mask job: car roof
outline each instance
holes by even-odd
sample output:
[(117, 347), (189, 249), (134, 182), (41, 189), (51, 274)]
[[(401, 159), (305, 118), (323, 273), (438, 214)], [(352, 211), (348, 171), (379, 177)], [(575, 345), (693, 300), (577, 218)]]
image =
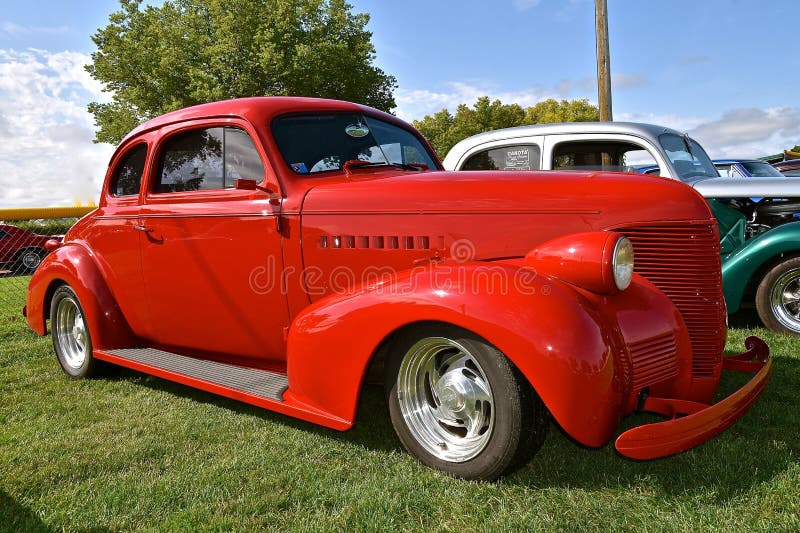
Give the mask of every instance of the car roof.
[(789, 159), (791, 160), (787, 160), (778, 162), (771, 164), (775, 167), (793, 167), (800, 166), (800, 159)]
[(460, 159), (463, 154), (475, 146), (490, 142), (509, 140), (521, 137), (555, 135), (582, 134), (623, 134), (634, 135), (657, 142), (658, 135), (666, 133), (682, 135), (682, 132), (666, 127), (652, 124), (631, 122), (572, 122), (570, 123), (556, 123), (521, 126), (496, 130), (477, 134), (461, 141), (454, 146), (447, 155), (447, 159)]
[(471, 137), (476, 143), (511, 137), (557, 134), (588, 133), (639, 133), (645, 136), (656, 136), (666, 133), (683, 134), (678, 131), (667, 127), (644, 123), (624, 122), (571, 122), (569, 123), (557, 123), (520, 126), (496, 130), (475, 135)]
[(373, 108), (355, 103), (337, 100), (302, 97), (266, 96), (233, 99), (196, 105), (167, 113), (154, 118), (143, 123), (128, 133), (118, 147), (121, 147), (131, 139), (145, 132), (168, 125), (189, 120), (217, 117), (239, 117), (255, 121), (262, 117), (270, 117), (284, 113), (327, 110), (334, 111), (368, 112), (391, 119), (396, 122), (403, 122), (393, 116)]

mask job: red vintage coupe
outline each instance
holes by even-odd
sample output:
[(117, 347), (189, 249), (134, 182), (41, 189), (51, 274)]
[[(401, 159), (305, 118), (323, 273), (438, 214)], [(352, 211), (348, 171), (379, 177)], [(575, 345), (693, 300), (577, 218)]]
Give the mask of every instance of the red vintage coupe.
[[(402, 444), (425, 464), (466, 479), (493, 479), (524, 464), (541, 447), (550, 418), (580, 444), (599, 448), (614, 438), (621, 418), (638, 409), (663, 415), (665, 420), (624, 431), (615, 441), (620, 454), (642, 460), (687, 450), (724, 430), (747, 411), (766, 386), (772, 364), (766, 344), (752, 337), (743, 355), (723, 357), (726, 329), (717, 225), (702, 197), (677, 180), (599, 172), (446, 172), (425, 139), (408, 124), (374, 109), (341, 101), (275, 97), (232, 100), (193, 107), (152, 119), (127, 135), (112, 158), (98, 208), (77, 223), (32, 277), (25, 312), (31, 328), (44, 336), (49, 318), (55, 352), (64, 371), (73, 378), (90, 376), (102, 362), (117, 364), (343, 431), (353, 425), (361, 389), (369, 379), (384, 382), (390, 417)], [(712, 403), (723, 368), (755, 374), (745, 386), (716, 404)]]

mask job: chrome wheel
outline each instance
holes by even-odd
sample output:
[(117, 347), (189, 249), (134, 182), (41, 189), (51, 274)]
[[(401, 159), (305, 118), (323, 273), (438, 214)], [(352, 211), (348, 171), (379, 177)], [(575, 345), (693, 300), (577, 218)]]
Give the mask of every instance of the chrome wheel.
[(65, 364), (75, 371), (81, 370), (86, 360), (89, 345), (87, 331), (83, 315), (75, 298), (69, 294), (58, 301), (55, 311), (55, 321), (53, 325), (53, 332), (54, 340), (57, 344)]
[(408, 350), (400, 365), (397, 377), (397, 399), (401, 413), (413, 438), (429, 453), (439, 459), (451, 462), (465, 462), (479, 455), (490, 440), (494, 427), (495, 406), (492, 391), (485, 373), (476, 359), (468, 349), (453, 340), (441, 337), (428, 337), (419, 341)]
[(27, 270), (32, 271), (36, 269), (42, 261), (42, 257), (39, 251), (33, 250), (29, 250), (24, 252), (22, 256), (20, 261), (23, 267)]
[(775, 281), (770, 294), (770, 298), (771, 310), (776, 319), (785, 327), (790, 330), (800, 333), (800, 268), (795, 268), (785, 272)]

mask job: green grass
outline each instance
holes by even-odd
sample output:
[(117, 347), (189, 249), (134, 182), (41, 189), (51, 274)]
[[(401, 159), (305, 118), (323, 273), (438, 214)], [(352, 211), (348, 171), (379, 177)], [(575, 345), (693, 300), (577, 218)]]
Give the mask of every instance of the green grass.
[(66, 233), (69, 228), (77, 222), (78, 218), (63, 218), (61, 219), (49, 219), (14, 221), (10, 223), (16, 226), (41, 235), (57, 235)]
[[(743, 328), (730, 331), (729, 350), (738, 350), (747, 335), (755, 333), (769, 341), (775, 355), (774, 375), (766, 391), (751, 412), (721, 436), (685, 454), (650, 462), (634, 462), (616, 455), (611, 445), (595, 451), (578, 446), (553, 427), (543, 448), (530, 464), (514, 475), (496, 483), (476, 484), (453, 479), (423, 467), (401, 450), (388, 421), (380, 389), (366, 390), (355, 429), (342, 434), (127, 370), (98, 380), (70, 381), (60, 371), (49, 340), (29, 331), (16, 306), (0, 306), (0, 531), (96, 530), (249, 530), (256, 529), (361, 530), (531, 530), (535, 529), (680, 531), (711, 530), (797, 530), (800, 526), (800, 424), (800, 376), (799, 339)], [(723, 392), (736, 388), (743, 377), (732, 375), (723, 381)], [(639, 414), (624, 421), (627, 427), (648, 419)]]

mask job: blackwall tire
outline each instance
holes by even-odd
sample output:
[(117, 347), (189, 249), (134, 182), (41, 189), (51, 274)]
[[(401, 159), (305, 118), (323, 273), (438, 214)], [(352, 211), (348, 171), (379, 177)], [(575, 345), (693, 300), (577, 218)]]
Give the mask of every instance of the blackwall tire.
[(83, 309), (77, 296), (73, 289), (67, 285), (63, 285), (54, 292), (51, 301), (50, 313), (51, 321), (50, 325), (52, 341), (57, 358), (62, 369), (70, 378), (77, 379), (90, 377), (95, 374), (97, 362), (92, 355), (92, 345), (91, 336)]
[(526, 464), (543, 444), (548, 424), (546, 409), (525, 378), (500, 351), (480, 337), (460, 328), (442, 324), (423, 324), (406, 329), (394, 343), (388, 361), (386, 379), (387, 401), (393, 426), (404, 447), (423, 464), (459, 478), (484, 481), (493, 480)]
[(755, 300), (757, 310), (760, 318), (766, 327), (773, 331), (800, 335), (800, 257), (793, 257), (777, 264), (770, 269), (758, 285)]

